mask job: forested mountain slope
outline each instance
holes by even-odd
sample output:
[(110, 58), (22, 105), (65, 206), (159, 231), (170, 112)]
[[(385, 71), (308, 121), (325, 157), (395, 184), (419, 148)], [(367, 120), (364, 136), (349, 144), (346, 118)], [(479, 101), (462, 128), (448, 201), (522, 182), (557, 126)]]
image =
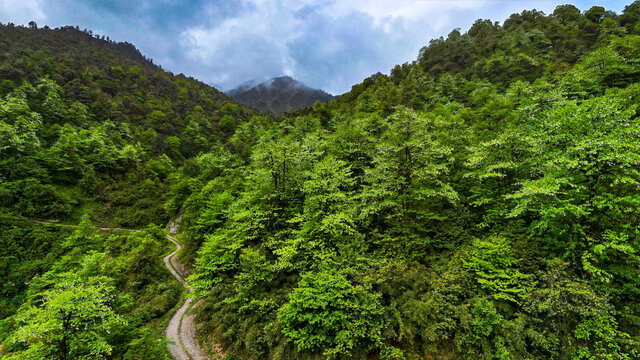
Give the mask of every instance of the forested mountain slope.
[[(169, 359), (162, 333), (172, 309), (183, 295), (180, 287), (161, 264), (162, 255), (170, 248), (160, 227), (178, 212), (179, 204), (168, 203), (170, 186), (182, 175), (178, 170), (203, 153), (218, 147), (236, 153), (239, 162), (243, 162), (245, 143), (234, 135), (237, 129), (267, 120), (253, 117), (253, 111), (236, 104), (219, 91), (194, 79), (168, 73), (155, 65), (130, 44), (113, 42), (70, 27), (59, 29), (17, 27), (10, 24), (0, 26), (0, 248), (0, 342), (0, 355), (12, 359), (112, 358), (117, 359)], [(140, 232), (98, 231), (96, 225), (144, 229)], [(48, 220), (81, 226), (49, 224)]]
[(80, 208), (102, 222), (131, 226), (167, 218), (162, 208), (162, 201), (168, 175), (183, 161), (228, 140), (238, 124), (250, 118), (252, 112), (234, 104), (224, 94), (200, 82), (182, 75), (175, 76), (163, 71), (146, 60), (140, 63), (111, 43), (72, 28), (35, 30), (19, 27), (1, 26), (0, 31), (0, 59), (2, 135), (1, 142), (2, 159), (0, 203), (7, 211), (26, 216), (63, 219), (74, 217), (73, 210)]
[(326, 102), (332, 100), (334, 97), (322, 90), (311, 88), (288, 76), (283, 76), (274, 78), (264, 82), (256, 84), (249, 82), (243, 84), (225, 93), (235, 100), (242, 104), (267, 112), (279, 115), (296, 110), (312, 106), (317, 102)]
[[(529, 10), (512, 16), (502, 24), (479, 20), (464, 34), (456, 30), (424, 47), (415, 61), (366, 79), (336, 100), (271, 121), (229, 101), (223, 94), (193, 79), (166, 73), (130, 49), (70, 28), (56, 30), (0, 26), (0, 205), (2, 212), (0, 270), (0, 355), (9, 359), (69, 358), (160, 359), (168, 356), (160, 331), (182, 294), (158, 259), (169, 249), (158, 226), (150, 225), (140, 232), (99, 232), (91, 223), (137, 227), (161, 223), (182, 212), (183, 261), (189, 265), (200, 302), (197, 319), (203, 340), (222, 344), (234, 359), (635, 359), (640, 357), (640, 128), (640, 2), (634, 2), (620, 15), (597, 6), (583, 12), (570, 5), (558, 7), (551, 15)], [(81, 223), (72, 227), (15, 220), (23, 217)]]
[(533, 10), (513, 15), (502, 24), (479, 19), (466, 34), (456, 31), (424, 48), (414, 62), (395, 67), (389, 76), (376, 74), (338, 99), (288, 116), (275, 125), (257, 129), (249, 164), (239, 170), (234, 155), (220, 149), (200, 158), (173, 190), (183, 200), (184, 261), (193, 263), (193, 279), (203, 300), (198, 317), (201, 332), (226, 345), (239, 358), (270, 359), (631, 359), (640, 357), (640, 121), (637, 107), (640, 100), (640, 2), (634, 2), (620, 15), (597, 6), (583, 12), (571, 5), (558, 7), (550, 16)]

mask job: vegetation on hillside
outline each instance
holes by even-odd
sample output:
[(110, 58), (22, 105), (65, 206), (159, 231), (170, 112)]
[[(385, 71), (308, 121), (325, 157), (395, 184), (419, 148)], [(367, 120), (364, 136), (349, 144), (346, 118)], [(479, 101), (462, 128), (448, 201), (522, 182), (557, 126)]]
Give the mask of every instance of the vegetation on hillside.
[[(138, 233), (109, 235), (95, 231), (89, 222), (135, 227), (160, 224), (180, 212), (184, 250), (181, 257), (202, 300), (197, 317), (200, 333), (222, 343), (230, 352), (229, 358), (278, 359), (632, 359), (640, 357), (640, 124), (640, 2), (635, 1), (620, 15), (597, 6), (583, 12), (571, 5), (559, 6), (550, 16), (533, 10), (513, 15), (502, 24), (480, 19), (464, 34), (457, 30), (423, 48), (415, 62), (396, 66), (389, 75), (376, 74), (335, 100), (276, 120), (257, 116), (200, 82), (164, 72), (147, 60), (79, 30), (0, 27), (0, 210), (11, 219), (0, 231), (0, 245), (11, 250), (1, 260), (0, 338), (6, 358), (161, 358), (167, 354), (158, 332), (168, 311), (176, 304), (181, 293), (159, 261), (166, 248), (157, 225)], [(30, 222), (16, 223), (16, 217), (82, 222), (76, 229)]]
[(510, 16), (502, 25), (479, 19), (464, 35), (457, 30), (423, 48), (416, 61), (395, 67), (389, 76), (376, 74), (336, 100), (286, 117), (276, 124), (250, 133), (259, 139), (252, 149), (249, 164), (240, 171), (235, 156), (219, 149), (203, 156), (183, 182), (198, 183), (184, 201), (185, 261), (194, 263), (194, 280), (204, 301), (198, 316), (203, 333), (213, 333), (241, 358), (269, 359), (364, 358), (399, 359), (445, 358), (470, 359), (632, 359), (640, 356), (640, 254), (640, 156), (640, 124), (637, 107), (640, 99), (640, 3), (635, 2), (619, 15), (597, 6), (583, 12), (570, 5), (558, 7), (550, 16), (533, 10)]
[(64, 227), (54, 224), (4, 224), (0, 226), (1, 233), (0, 244), (8, 250), (2, 260), (1, 317), (5, 319), (0, 322), (0, 338), (5, 344), (3, 359), (95, 359), (102, 358), (125, 359), (170, 359), (163, 333), (170, 312), (178, 302), (183, 291), (180, 285), (173, 281), (159, 259), (169, 249), (162, 230), (153, 224), (140, 232), (104, 232), (96, 229), (86, 216), (76, 228)]
[[(194, 79), (165, 72), (143, 56), (131, 44), (115, 43), (71, 27), (38, 29), (34, 23), (29, 28), (0, 25), (0, 248), (0, 343), (0, 355), (10, 359), (88, 359), (101, 358), (126, 359), (168, 359), (163, 331), (170, 312), (178, 302), (183, 290), (164, 268), (161, 257), (169, 248), (159, 227), (178, 212), (178, 206), (167, 202), (170, 185), (181, 175), (178, 171), (187, 161), (214, 147), (228, 148), (239, 153), (245, 144), (231, 141), (236, 128), (251, 119), (253, 112), (235, 104), (220, 92)], [(102, 233), (89, 224), (147, 229), (138, 233)], [(66, 225), (81, 223), (79, 228)]]
[(144, 226), (151, 222), (165, 222), (175, 209), (162, 209), (171, 177), (186, 159), (190, 159), (216, 146), (239, 147), (243, 144), (228, 144), (236, 127), (250, 119), (253, 112), (235, 104), (220, 92), (200, 82), (182, 75), (174, 76), (145, 61), (131, 60), (130, 51), (122, 52), (112, 43), (68, 27), (60, 29), (32, 29), (0, 25), (0, 207), (5, 213), (45, 219), (77, 220), (82, 213), (89, 213), (98, 223), (128, 226)]
[(299, 109), (313, 106), (317, 102), (323, 103), (334, 99), (334, 97), (322, 90), (311, 88), (296, 80), (288, 76), (281, 76), (257, 84), (252, 81), (243, 84), (225, 93), (239, 103), (271, 114), (280, 115)]

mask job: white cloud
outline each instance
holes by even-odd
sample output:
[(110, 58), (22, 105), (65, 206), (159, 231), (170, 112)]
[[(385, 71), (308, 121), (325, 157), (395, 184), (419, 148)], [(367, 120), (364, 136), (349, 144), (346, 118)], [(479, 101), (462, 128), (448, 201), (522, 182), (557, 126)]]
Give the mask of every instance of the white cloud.
[(40, 0), (0, 0), (0, 21), (5, 23), (10, 22), (27, 25), (26, 24), (31, 21), (43, 21), (47, 19), (42, 9), (42, 5)]
[(335, 14), (335, 16), (344, 16), (356, 12), (364, 13), (374, 18), (376, 22), (382, 22), (392, 19), (396, 19), (400, 18), (405, 20), (414, 21), (423, 20), (426, 16), (430, 17), (434, 17), (447, 11), (465, 9), (476, 9), (481, 7), (487, 2), (482, 0), (466, 1), (426, 0), (397, 0), (393, 1), (381, 0), (353, 0), (349, 1), (335, 1), (330, 7), (329, 13)]
[[(222, 52), (228, 52), (230, 56), (237, 52), (234, 48), (246, 46), (247, 43), (257, 43), (262, 46), (260, 50), (268, 49), (270, 53), (266, 58), (278, 58), (281, 66), (279, 72), (292, 75), (295, 70), (295, 62), (289, 53), (288, 45), (305, 33), (304, 24), (295, 17), (294, 12), (297, 7), (289, 7), (279, 1), (259, 0), (248, 1), (243, 2), (243, 9), (236, 16), (189, 28), (182, 32), (182, 37), (190, 47), (187, 53), (189, 57), (203, 61), (207, 61), (214, 57), (219, 57)], [(215, 13), (210, 8), (210, 12)]]
[(321, 86), (330, 91), (338, 93), (346, 90), (351, 82), (356, 82), (376, 71), (386, 71), (395, 63), (409, 61), (416, 55), (420, 46), (428, 43), (429, 35), (450, 26), (450, 12), (480, 8), (487, 1), (403, 0), (390, 1), (380, 0), (239, 0), (233, 11), (218, 4), (211, 4), (203, 10), (211, 20), (187, 28), (181, 34), (181, 43), (186, 45), (184, 54), (191, 62), (203, 64), (198, 73), (206, 75), (205, 81), (219, 83), (229, 87), (249, 79), (284, 74), (299, 78), (313, 86)]
[[(203, 0), (186, 2), (181, 0), (141, 0), (134, 2), (127, 0), (18, 0), (0, 0), (0, 21), (22, 23), (34, 20), (42, 27), (45, 22), (50, 26), (76, 24), (121, 41), (130, 41), (165, 68), (176, 73), (181, 72), (227, 89), (249, 79), (260, 79), (285, 74), (290, 75), (310, 85), (335, 93), (347, 91), (353, 84), (378, 71), (386, 72), (396, 64), (414, 60), (422, 46), (427, 45), (430, 39), (445, 36), (454, 28), (466, 29), (478, 18), (489, 18), (500, 21), (512, 13), (527, 8), (551, 10), (564, 0), (260, 0)], [(574, 0), (592, 2), (597, 0)]]

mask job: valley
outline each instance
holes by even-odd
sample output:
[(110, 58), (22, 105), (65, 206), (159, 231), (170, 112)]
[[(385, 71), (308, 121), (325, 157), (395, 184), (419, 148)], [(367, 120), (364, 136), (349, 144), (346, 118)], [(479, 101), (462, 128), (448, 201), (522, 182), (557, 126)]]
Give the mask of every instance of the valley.
[[(447, 35), (426, 42), (414, 59), (365, 76), (339, 97), (307, 86), (290, 76), (250, 82), (225, 93), (194, 77), (164, 69), (129, 42), (119, 42), (76, 26), (16, 25), (0, 17), (0, 203), (0, 341), (0, 359), (318, 360), (517, 359), (637, 359), (640, 351), (640, 0), (614, 11), (601, 6), (559, 5), (548, 13), (528, 8), (500, 20), (478, 19), (463, 30), (455, 26)], [(226, 82), (259, 72), (236, 59), (242, 47), (225, 39), (240, 28), (249, 40), (256, 32), (269, 34), (268, 27), (243, 27), (235, 12), (262, 9), (263, 3), (210, 4), (202, 16), (229, 16), (228, 20), (190, 17), (181, 46), (152, 38), (144, 45), (156, 52), (172, 46), (184, 52), (162, 62), (192, 66), (216, 51), (204, 46), (217, 40), (234, 60), (209, 65), (248, 67), (211, 76)], [(261, 64), (281, 57), (291, 71), (317, 80), (326, 69), (310, 57), (350, 48), (315, 39), (307, 52), (299, 33), (263, 54), (247, 53), (246, 60)], [(287, 31), (297, 31), (321, 15), (326, 3), (305, 7), (290, 4), (297, 19)], [(415, 25), (396, 13), (397, 27), (375, 28), (381, 47), (388, 34)], [(158, 14), (172, 14), (176, 4), (155, 4)], [(183, 20), (176, 13), (165, 30), (175, 32)], [(355, 47), (365, 41), (357, 31), (348, 34)], [(146, 10), (147, 5), (124, 7), (125, 14)], [(352, 21), (374, 21), (368, 15), (346, 17)], [(246, 40), (252, 50), (269, 43)], [(122, 6), (101, 10), (116, 14)], [(338, 60), (325, 66), (340, 69)]]

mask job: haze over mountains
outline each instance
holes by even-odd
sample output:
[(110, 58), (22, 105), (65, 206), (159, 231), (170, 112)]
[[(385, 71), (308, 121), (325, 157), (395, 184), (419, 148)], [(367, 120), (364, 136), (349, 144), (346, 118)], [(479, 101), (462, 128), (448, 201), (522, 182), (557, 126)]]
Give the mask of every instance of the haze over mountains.
[(288, 76), (281, 76), (262, 82), (258, 80), (251, 80), (244, 83), (233, 89), (225, 93), (241, 104), (249, 106), (266, 112), (270, 112), (279, 115), (292, 111), (311, 106), (318, 101), (323, 102), (328, 102), (336, 97), (320, 89), (313, 89), (294, 79)]

